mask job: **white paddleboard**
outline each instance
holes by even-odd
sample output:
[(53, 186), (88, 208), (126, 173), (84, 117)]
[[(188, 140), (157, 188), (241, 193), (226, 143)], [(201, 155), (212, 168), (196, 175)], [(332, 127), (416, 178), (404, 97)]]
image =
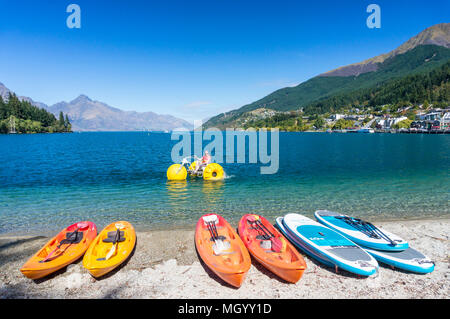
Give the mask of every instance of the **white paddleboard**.
[(339, 268), (343, 269), (356, 274), (364, 276), (369, 276), (377, 273), (379, 268), (377, 261), (363, 249), (356, 244), (337, 232), (311, 219), (299, 214), (286, 214), (283, 219), (283, 224), (290, 235), (314, 252), (319, 255), (324, 256)]
[(403, 251), (382, 251), (365, 248), (364, 249), (376, 259), (380, 262), (391, 266), (400, 269), (406, 270), (412, 272), (425, 274), (433, 271), (435, 266), (434, 262), (424, 255), (418, 251), (410, 247)]

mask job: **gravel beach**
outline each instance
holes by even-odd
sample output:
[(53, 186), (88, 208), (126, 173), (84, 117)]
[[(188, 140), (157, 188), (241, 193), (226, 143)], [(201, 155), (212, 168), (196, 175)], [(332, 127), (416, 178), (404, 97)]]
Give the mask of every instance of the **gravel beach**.
[(241, 289), (236, 289), (226, 284), (207, 268), (198, 258), (194, 243), (194, 230), (177, 230), (138, 232), (136, 249), (130, 259), (119, 268), (99, 280), (94, 279), (83, 266), (81, 260), (43, 279), (35, 281), (28, 279), (21, 274), (19, 268), (49, 239), (41, 236), (0, 236), (0, 298), (181, 298), (185, 299), (196, 298), (241, 298), (337, 298), (341, 299), (356, 298), (433, 298), (448, 299), (450, 295), (450, 267), (449, 244), (450, 219), (438, 219), (434, 220), (407, 220), (383, 222), (375, 222), (378, 226), (397, 234), (409, 241), (410, 246), (422, 252), (436, 263), (434, 272), (424, 275), (405, 272), (382, 265), (378, 276), (371, 278), (360, 278), (344, 271), (335, 273), (334, 269), (322, 266), (304, 255), (308, 267), (299, 282), (290, 285), (273, 275), (254, 260)]

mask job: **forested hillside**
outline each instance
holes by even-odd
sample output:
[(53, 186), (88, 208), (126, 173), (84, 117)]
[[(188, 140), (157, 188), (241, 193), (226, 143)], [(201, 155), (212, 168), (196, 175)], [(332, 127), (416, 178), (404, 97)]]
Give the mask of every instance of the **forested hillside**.
[(15, 94), (10, 94), (6, 102), (0, 95), (0, 133), (8, 133), (15, 130), (16, 133), (46, 133), (71, 132), (71, 124), (66, 114), (66, 116), (61, 112), (58, 119), (51, 113), (41, 108), (34, 106), (29, 102), (24, 100), (21, 101)]

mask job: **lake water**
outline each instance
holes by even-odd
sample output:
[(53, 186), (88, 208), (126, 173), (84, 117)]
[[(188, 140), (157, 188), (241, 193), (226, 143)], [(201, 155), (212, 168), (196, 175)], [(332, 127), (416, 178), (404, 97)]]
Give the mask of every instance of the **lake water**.
[(287, 213), (296, 212), (311, 216), (316, 209), (328, 209), (373, 220), (439, 217), (450, 216), (450, 135), (282, 133), (280, 133), (280, 168), (276, 175), (260, 175), (260, 164), (223, 164), (228, 178), (220, 182), (211, 182), (189, 179), (185, 182), (166, 182), (166, 169), (171, 163), (170, 152), (176, 141), (171, 141), (170, 134), (139, 132), (95, 132), (66, 134), (0, 135), (0, 234), (13, 233), (45, 234), (59, 230), (72, 223), (82, 220), (92, 220), (100, 228), (116, 220), (129, 220), (138, 230), (193, 227), (202, 214), (213, 212), (221, 214), (235, 225), (243, 214), (256, 212), (272, 220)]

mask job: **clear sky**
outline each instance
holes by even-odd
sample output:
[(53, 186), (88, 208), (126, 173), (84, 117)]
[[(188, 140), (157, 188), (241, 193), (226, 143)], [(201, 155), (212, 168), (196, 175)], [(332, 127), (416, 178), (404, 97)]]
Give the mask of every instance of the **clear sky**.
[[(298, 84), (318, 74), (390, 51), (429, 26), (449, 21), (450, 0), (411, 1), (395, 0), (287, 1), (201, 0), (142, 1), (86, 0), (12, 1), (0, 0), (0, 81), (16, 93), (50, 105), (62, 101), (69, 101), (81, 94), (125, 110), (150, 111), (177, 116), (189, 120), (206, 118), (250, 103), (280, 88)], [(367, 6), (373, 2), (381, 7), (381, 29), (370, 29), (366, 26)], [(66, 7), (73, 2), (81, 7), (81, 29), (68, 29)]]

